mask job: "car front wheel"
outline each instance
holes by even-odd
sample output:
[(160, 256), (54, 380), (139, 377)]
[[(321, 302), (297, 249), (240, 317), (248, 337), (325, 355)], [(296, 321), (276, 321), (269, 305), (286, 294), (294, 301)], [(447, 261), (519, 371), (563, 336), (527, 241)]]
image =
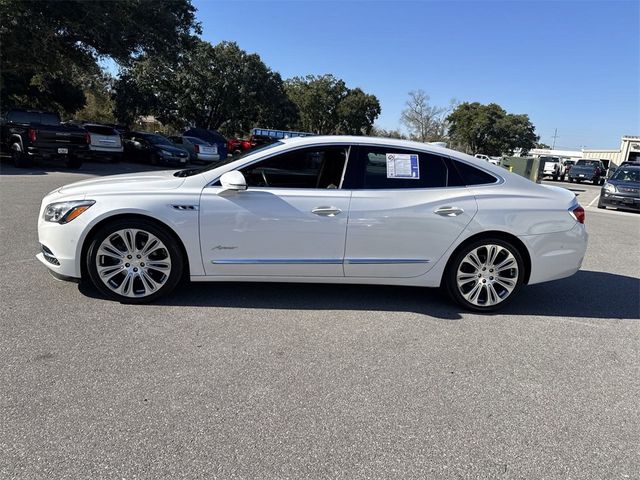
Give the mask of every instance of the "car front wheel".
[(102, 228), (92, 239), (86, 259), (87, 270), (92, 282), (104, 295), (124, 303), (147, 303), (172, 291), (182, 278), (184, 260), (176, 240), (153, 223), (142, 220), (133, 221), (125, 220), (112, 223)]
[(525, 272), (522, 257), (517, 249), (509, 242), (499, 239), (484, 239), (465, 246), (453, 258), (445, 275), (445, 285), (450, 296), (459, 304), (467, 309), (482, 312), (489, 312), (497, 310), (507, 304), (515, 295), (522, 286)]

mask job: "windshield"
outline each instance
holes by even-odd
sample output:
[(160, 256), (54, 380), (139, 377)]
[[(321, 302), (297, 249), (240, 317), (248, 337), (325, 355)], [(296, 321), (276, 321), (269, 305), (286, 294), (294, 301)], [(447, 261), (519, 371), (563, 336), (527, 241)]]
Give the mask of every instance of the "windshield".
[(230, 163), (256, 153), (268, 150), (275, 147), (283, 144), (283, 142), (275, 142), (248, 150), (239, 155), (233, 156), (228, 155), (226, 159), (220, 162), (200, 168), (188, 169), (179, 171), (174, 174), (175, 176), (182, 177), (191, 176), (211, 170)]
[(577, 165), (584, 165), (593, 166), (597, 166), (599, 165), (599, 161), (595, 160), (579, 160), (577, 163)]
[(173, 144), (166, 138), (160, 135), (152, 134), (145, 134), (144, 137), (146, 140), (155, 145), (160, 145), (173, 146)]
[(611, 180), (616, 180), (624, 182), (640, 183), (640, 169), (636, 168), (632, 169), (622, 168), (618, 168), (615, 172), (611, 178)]

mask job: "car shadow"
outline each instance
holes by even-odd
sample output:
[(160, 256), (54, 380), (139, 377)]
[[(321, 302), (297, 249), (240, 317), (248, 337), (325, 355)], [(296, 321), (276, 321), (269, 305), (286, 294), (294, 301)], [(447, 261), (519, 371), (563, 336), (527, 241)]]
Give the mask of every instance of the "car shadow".
[[(216, 307), (267, 310), (277, 309), (290, 310), (343, 310), (408, 312), (426, 315), (440, 319), (457, 320), (466, 312), (449, 300), (445, 293), (435, 288), (363, 285), (265, 283), (248, 282), (240, 284), (235, 282), (190, 283), (186, 282), (171, 295), (154, 303), (158, 305), (198, 307)], [(569, 317), (610, 319), (614, 318), (640, 319), (640, 278), (593, 271), (579, 271), (576, 275), (562, 280), (524, 287), (512, 303), (493, 315), (507, 315)], [(102, 298), (100, 294), (86, 282), (82, 282), (78, 287), (85, 296)]]
[(80, 168), (67, 168), (58, 161), (37, 159), (31, 167), (17, 168), (14, 166), (10, 157), (4, 156), (0, 158), (0, 176), (37, 176), (46, 175), (54, 173), (73, 173), (82, 175), (103, 176), (151, 171), (168, 170), (175, 170), (180, 169), (164, 166), (154, 166), (146, 164), (127, 162), (110, 163), (101, 161), (84, 161)]

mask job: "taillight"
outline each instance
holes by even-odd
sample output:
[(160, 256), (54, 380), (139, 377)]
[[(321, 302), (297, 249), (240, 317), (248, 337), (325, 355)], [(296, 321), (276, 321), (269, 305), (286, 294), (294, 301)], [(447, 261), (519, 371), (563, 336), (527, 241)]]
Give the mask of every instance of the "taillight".
[(31, 128), (29, 128), (28, 133), (29, 140), (34, 143), (37, 139), (37, 132), (35, 129)]
[(583, 207), (579, 205), (576, 206), (576, 207), (571, 210), (570, 211), (571, 214), (579, 223), (584, 224), (585, 220), (585, 211)]
[(89, 132), (86, 132), (85, 135), (85, 140), (87, 144), (91, 144), (91, 137)]
[(194, 146), (194, 150), (196, 154), (200, 152), (200, 148), (199, 145), (195, 144)]

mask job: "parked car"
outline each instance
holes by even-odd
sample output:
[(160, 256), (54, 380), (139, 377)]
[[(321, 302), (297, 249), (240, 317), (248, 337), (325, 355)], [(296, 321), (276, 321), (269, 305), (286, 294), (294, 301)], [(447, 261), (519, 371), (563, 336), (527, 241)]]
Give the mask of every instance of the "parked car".
[(217, 145), (212, 145), (206, 141), (195, 137), (181, 136), (171, 136), (169, 138), (173, 144), (188, 151), (191, 162), (210, 163), (220, 161), (220, 155), (218, 154)]
[(567, 178), (570, 171), (573, 166), (578, 161), (573, 159), (572, 159), (568, 159), (564, 161), (565, 173), (565, 178)]
[(539, 185), (499, 167), (458, 152), (415, 142), (369, 137), (321, 136), (282, 140), (214, 166), (173, 171), (131, 174), (83, 181), (62, 187), (43, 198), (38, 222), (39, 260), (59, 277), (87, 278), (106, 296), (127, 303), (149, 302), (169, 293), (186, 273), (192, 281), (260, 281), (379, 284), (433, 287), (444, 286), (454, 300), (467, 309), (490, 312), (508, 303), (525, 284), (535, 284), (572, 275), (579, 269), (588, 244), (583, 211), (574, 194), (563, 188)]
[(575, 182), (590, 181), (594, 184), (603, 184), (605, 179), (606, 169), (600, 160), (588, 159), (580, 159), (572, 167), (569, 173), (569, 182)]
[(10, 153), (15, 166), (20, 168), (30, 166), (34, 159), (51, 159), (60, 161), (70, 168), (79, 168), (82, 164), (82, 157), (88, 150), (89, 138), (87, 132), (78, 126), (61, 124), (60, 117), (55, 113), (32, 110), (9, 110), (2, 118), (0, 122), (0, 150), (5, 153)]
[(640, 210), (640, 163), (633, 165), (626, 165), (618, 168), (602, 187), (597, 207), (602, 209), (609, 207)]
[(216, 131), (199, 128), (191, 128), (183, 133), (183, 136), (187, 136), (202, 139), (212, 145), (216, 146), (217, 152), (219, 156), (219, 160), (225, 160), (228, 154), (226, 138)]
[(551, 176), (554, 181), (559, 179), (564, 182), (565, 178), (565, 168), (560, 158), (556, 156), (540, 156), (540, 163), (543, 165), (542, 170), (542, 176)]
[(227, 141), (227, 149), (229, 153), (233, 155), (237, 155), (249, 150), (255, 146), (251, 142), (251, 140), (240, 139), (236, 138), (229, 138)]
[(118, 162), (122, 159), (123, 149), (120, 133), (113, 128), (109, 126), (98, 124), (83, 124), (82, 126), (89, 134), (89, 149), (87, 156), (92, 159), (103, 160), (114, 162)]
[(479, 159), (484, 160), (494, 165), (499, 166), (501, 162), (502, 157), (491, 157), (487, 155), (481, 154), (475, 154), (474, 157)]
[(175, 146), (164, 136), (157, 134), (142, 132), (131, 131), (123, 134), (124, 152), (126, 158), (131, 161), (142, 161), (156, 165), (160, 164), (178, 166), (183, 166), (188, 162), (189, 154), (186, 150)]

